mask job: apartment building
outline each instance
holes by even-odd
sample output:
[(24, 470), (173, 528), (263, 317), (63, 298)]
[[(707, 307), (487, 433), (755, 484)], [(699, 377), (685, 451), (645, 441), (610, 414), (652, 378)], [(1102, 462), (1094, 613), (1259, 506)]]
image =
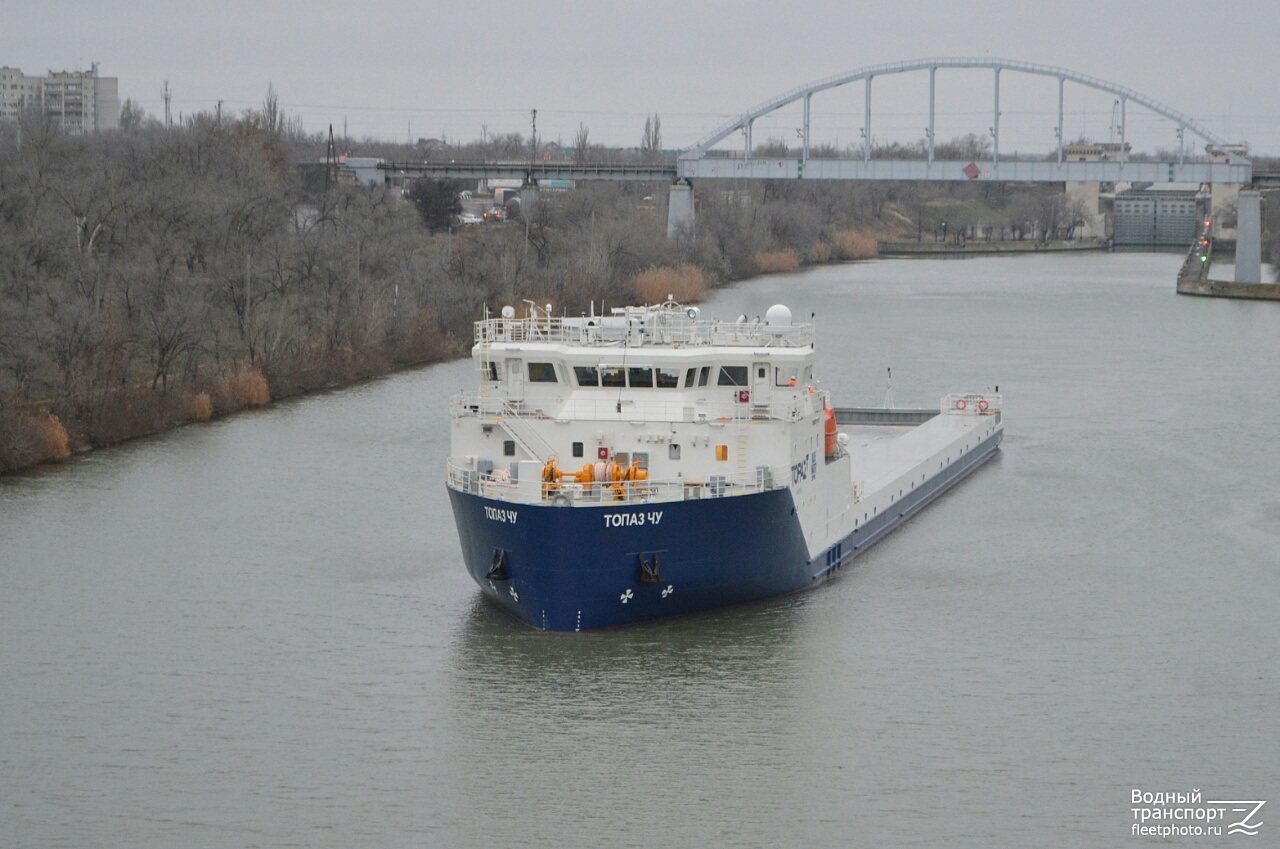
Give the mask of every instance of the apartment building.
[(34, 109), (60, 125), (69, 134), (80, 135), (119, 128), (120, 105), (118, 91), (118, 78), (100, 76), (97, 63), (93, 63), (88, 71), (50, 71), (47, 76), (27, 76), (18, 68), (0, 67), (0, 121), (15, 121), (23, 110)]

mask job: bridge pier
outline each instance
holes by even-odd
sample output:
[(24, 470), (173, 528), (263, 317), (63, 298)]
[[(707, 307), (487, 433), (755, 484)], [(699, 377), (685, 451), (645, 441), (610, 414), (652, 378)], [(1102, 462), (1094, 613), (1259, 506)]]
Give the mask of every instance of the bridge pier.
[(1261, 283), (1261, 193), (1257, 191), (1241, 191), (1239, 195), (1235, 269), (1235, 281), (1242, 283)]
[(1100, 201), (1101, 197), (1100, 183), (1093, 181), (1087, 182), (1065, 181), (1065, 195), (1070, 210), (1077, 207), (1083, 212), (1084, 222), (1081, 232), (1077, 235), (1081, 238), (1107, 238), (1107, 214), (1101, 210)]
[(538, 184), (531, 182), (521, 187), (520, 192), (520, 203), (522, 216), (528, 217), (533, 215), (540, 199)]
[(1239, 205), (1239, 194), (1242, 189), (1247, 189), (1247, 185), (1236, 183), (1211, 183), (1210, 188), (1210, 208), (1209, 212), (1212, 223), (1214, 238), (1220, 240), (1236, 240), (1238, 231), (1234, 224), (1228, 226), (1227, 222), (1237, 216)]
[(671, 184), (670, 189), (668, 209), (667, 240), (671, 242), (676, 240), (682, 232), (692, 232), (695, 221), (693, 186), (684, 180)]

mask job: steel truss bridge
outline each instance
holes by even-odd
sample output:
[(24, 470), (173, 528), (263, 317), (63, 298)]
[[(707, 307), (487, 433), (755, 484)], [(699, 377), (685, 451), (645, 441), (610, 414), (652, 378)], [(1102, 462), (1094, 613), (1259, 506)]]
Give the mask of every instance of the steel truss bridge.
[[(389, 180), (401, 177), (440, 177), (541, 180), (632, 180), (773, 179), (1061, 182), (1169, 182), (1250, 184), (1253, 179), (1251, 162), (1195, 119), (1124, 86), (1062, 68), (1014, 60), (987, 58), (931, 58), (870, 66), (810, 83), (779, 95), (727, 122), (678, 155), (676, 164), (631, 165), (534, 162), (478, 163), (388, 163), (380, 166)], [(873, 159), (871, 145), (865, 144), (862, 159), (810, 159), (810, 112), (813, 95), (861, 81), (865, 88), (864, 138), (871, 140), (873, 81), (880, 76), (927, 71), (929, 78), (927, 153), (923, 160)], [(950, 69), (986, 69), (992, 71), (992, 148), (989, 157), (976, 161), (943, 161), (934, 158), (937, 72)], [(1057, 157), (1048, 161), (1000, 159), (1000, 81), (1005, 72), (1051, 77), (1058, 81)], [(1066, 161), (1064, 145), (1064, 94), (1067, 83), (1106, 92), (1119, 99), (1119, 158), (1109, 161)], [(1180, 147), (1176, 162), (1131, 161), (1124, 152), (1126, 113), (1131, 104), (1174, 122)], [(753, 155), (752, 131), (755, 120), (798, 101), (803, 101), (802, 147), (799, 158), (763, 158)], [(1185, 161), (1187, 134), (1197, 137), (1222, 154), (1215, 161)], [(737, 156), (711, 150), (715, 145), (741, 131), (745, 144)]]

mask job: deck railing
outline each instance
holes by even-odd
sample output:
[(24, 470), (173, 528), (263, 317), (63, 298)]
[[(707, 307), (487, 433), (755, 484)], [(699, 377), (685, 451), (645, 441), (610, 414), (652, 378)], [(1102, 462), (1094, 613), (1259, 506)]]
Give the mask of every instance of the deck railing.
[(942, 412), (954, 415), (999, 415), (1002, 409), (1002, 398), (1001, 394), (985, 393), (955, 393), (945, 396), (942, 400)]
[(774, 469), (762, 466), (743, 474), (712, 475), (704, 479), (678, 479), (612, 482), (608, 481), (585, 484), (567, 482), (547, 484), (538, 479), (530, 481), (512, 481), (509, 472), (482, 473), (449, 460), (447, 467), (447, 485), (452, 489), (506, 502), (554, 505), (558, 506), (650, 503), (728, 497), (764, 492), (778, 488), (788, 470), (784, 468)]
[(586, 347), (631, 347), (654, 345), (784, 347), (801, 347), (814, 343), (814, 325), (771, 325), (759, 320), (747, 320), (732, 322), (697, 320), (677, 311), (661, 311), (634, 315), (585, 318), (569, 318), (540, 316), (525, 318), (493, 318), (474, 322), (474, 344), (539, 342), (560, 343)]
[[(673, 398), (662, 397), (665, 390), (641, 390), (648, 397), (638, 398), (629, 390), (620, 401), (616, 394), (603, 390), (598, 398), (578, 397), (567, 400), (546, 399), (517, 401), (494, 395), (460, 394), (450, 398), (451, 417), (518, 417), (524, 420), (649, 422), (653, 421), (704, 422), (714, 425), (733, 422), (776, 420), (794, 422), (821, 411), (830, 394), (825, 391), (804, 393), (787, 400), (764, 404), (730, 401), (685, 400), (672, 390)], [(718, 386), (726, 395), (730, 389)]]

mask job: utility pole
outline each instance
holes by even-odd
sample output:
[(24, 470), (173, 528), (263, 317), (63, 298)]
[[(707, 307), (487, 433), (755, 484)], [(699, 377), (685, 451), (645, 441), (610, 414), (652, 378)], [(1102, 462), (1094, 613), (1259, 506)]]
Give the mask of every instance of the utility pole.
[(532, 108), (531, 113), (532, 126), (531, 135), (531, 167), (535, 160), (537, 148), (536, 121), (537, 110)]
[(325, 171), (325, 188), (326, 196), (332, 180), (335, 185), (337, 181), (337, 162), (333, 130), (333, 125), (329, 124), (329, 129), (328, 142), (326, 154)]
[(165, 79), (162, 94), (164, 105), (164, 115), (166, 128), (171, 127), (171, 93), (168, 80)]

